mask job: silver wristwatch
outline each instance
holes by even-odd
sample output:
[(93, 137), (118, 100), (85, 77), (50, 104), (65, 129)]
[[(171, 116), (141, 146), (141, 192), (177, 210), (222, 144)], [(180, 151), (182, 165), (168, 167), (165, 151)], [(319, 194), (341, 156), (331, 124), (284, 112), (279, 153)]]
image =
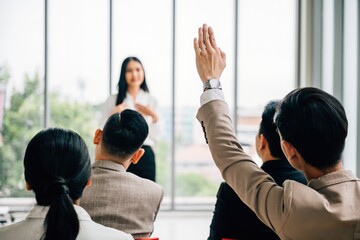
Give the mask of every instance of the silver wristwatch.
[(217, 79), (210, 79), (205, 82), (204, 81), (203, 87), (203, 91), (205, 91), (209, 89), (217, 89), (222, 90), (222, 87), (220, 81)]

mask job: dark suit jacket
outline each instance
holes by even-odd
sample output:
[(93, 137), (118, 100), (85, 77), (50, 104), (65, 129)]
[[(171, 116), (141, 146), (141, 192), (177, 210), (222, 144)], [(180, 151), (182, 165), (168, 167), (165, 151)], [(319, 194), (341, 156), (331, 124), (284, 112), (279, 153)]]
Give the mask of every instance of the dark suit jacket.
[(198, 112), (197, 117), (203, 128), (212, 156), (224, 179), (235, 191), (241, 200), (247, 204), (267, 226), (276, 232), (282, 240), (315, 240), (324, 239), (329, 240), (352, 239), (360, 239), (360, 184), (360, 180), (351, 171), (342, 169), (324, 175), (318, 178), (310, 180), (307, 186), (292, 180), (285, 181), (282, 186), (277, 185), (271, 177), (256, 165), (249, 155), (244, 152), (234, 132), (229, 110), (227, 104), (220, 100), (212, 100), (203, 105)]
[[(211, 225), (210, 226), (210, 233), (209, 240), (220, 240), (225, 237), (227, 238), (244, 239), (255, 239), (278, 240), (279, 238), (275, 233), (258, 219), (254, 212), (241, 201), (235, 192), (227, 183), (223, 182), (221, 184), (217, 194), (217, 200)], [(278, 185), (282, 185), (285, 180), (290, 179), (306, 184), (306, 180), (303, 174), (292, 167), (286, 159), (279, 160), (267, 161), (260, 167), (273, 178)]]

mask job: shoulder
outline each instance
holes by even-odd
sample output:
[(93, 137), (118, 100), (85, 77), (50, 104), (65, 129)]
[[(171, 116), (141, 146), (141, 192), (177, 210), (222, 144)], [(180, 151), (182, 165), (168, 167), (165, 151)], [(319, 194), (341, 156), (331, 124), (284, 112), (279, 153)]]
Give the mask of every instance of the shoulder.
[(96, 186), (101, 187), (104, 185), (109, 187), (112, 186), (119, 186), (124, 185), (127, 183), (126, 182), (122, 180), (127, 178), (127, 174), (125, 168), (121, 165), (110, 161), (104, 160), (96, 160), (94, 164), (92, 166), (92, 182), (93, 184), (89, 187)]
[(284, 196), (284, 206), (292, 207), (300, 205), (303, 206), (312, 206), (314, 202), (318, 201), (319, 200), (323, 201), (324, 199), (322, 195), (314, 189), (308, 186), (294, 180), (288, 179), (283, 182)]
[(1, 239), (5, 240), (10, 239), (22, 239), (26, 237), (30, 237), (30, 240), (34, 235), (34, 231), (36, 236), (37, 234), (39, 238), (40, 236), (40, 232), (37, 231), (32, 228), (34, 226), (31, 226), (24, 220), (17, 223), (9, 225), (5, 227), (0, 227), (0, 233)]
[(142, 191), (154, 196), (161, 196), (163, 195), (163, 191), (162, 187), (158, 184), (150, 180), (139, 177), (129, 172), (127, 172), (126, 175), (127, 178)]
[(81, 226), (79, 234), (77, 238), (78, 239), (109, 239), (128, 240), (133, 239), (131, 235), (116, 229), (110, 228), (94, 222), (92, 221), (81, 221)]

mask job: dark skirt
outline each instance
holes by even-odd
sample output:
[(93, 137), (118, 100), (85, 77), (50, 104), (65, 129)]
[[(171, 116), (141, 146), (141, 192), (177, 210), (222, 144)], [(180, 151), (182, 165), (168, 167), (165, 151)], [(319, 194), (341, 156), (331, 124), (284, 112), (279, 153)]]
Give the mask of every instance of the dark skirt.
[(151, 147), (147, 145), (143, 145), (142, 147), (145, 151), (144, 155), (140, 159), (137, 164), (130, 164), (129, 168), (126, 170), (140, 177), (148, 179), (155, 182), (156, 174), (155, 154), (154, 153)]

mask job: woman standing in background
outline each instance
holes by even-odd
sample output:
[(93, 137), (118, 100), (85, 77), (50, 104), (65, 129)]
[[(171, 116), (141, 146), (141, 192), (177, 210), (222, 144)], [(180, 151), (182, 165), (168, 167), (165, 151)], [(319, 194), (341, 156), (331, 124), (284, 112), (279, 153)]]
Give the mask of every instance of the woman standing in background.
[(123, 62), (121, 68), (120, 77), (118, 83), (118, 94), (112, 95), (105, 101), (103, 108), (103, 117), (101, 121), (101, 128), (104, 125), (108, 117), (117, 112), (121, 112), (126, 109), (130, 109), (135, 110), (142, 114), (147, 122), (149, 127), (149, 134), (142, 147), (146, 152), (136, 165), (131, 164), (127, 171), (131, 172), (140, 177), (148, 179), (155, 182), (156, 172), (155, 155), (153, 149), (156, 140), (159, 134), (158, 111), (158, 104), (155, 98), (150, 93), (146, 81), (144, 68), (140, 60), (135, 57), (128, 57)]

